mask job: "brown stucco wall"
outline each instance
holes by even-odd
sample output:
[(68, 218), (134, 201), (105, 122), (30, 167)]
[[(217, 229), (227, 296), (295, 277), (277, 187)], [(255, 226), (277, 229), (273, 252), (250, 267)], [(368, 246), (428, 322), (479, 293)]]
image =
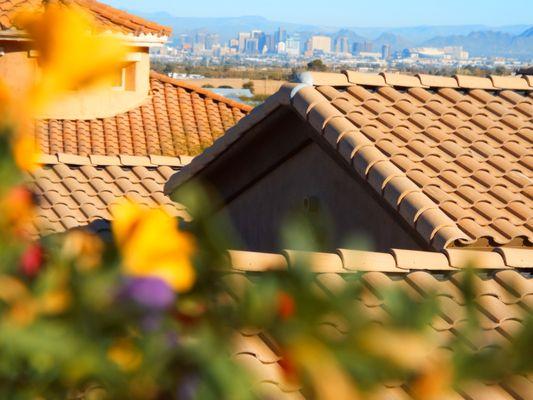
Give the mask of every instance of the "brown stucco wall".
[[(243, 247), (249, 250), (270, 252), (282, 249), (284, 245), (281, 238), (282, 227), (288, 216), (297, 209), (306, 215), (307, 219), (318, 222), (322, 217), (327, 219), (327, 224), (321, 224), (319, 230), (327, 236), (324, 250), (329, 251), (345, 246), (354, 246), (353, 239), (362, 236), (376, 251), (385, 251), (393, 248), (422, 249), (418, 243), (386, 208), (382, 206), (370, 192), (315, 143), (311, 142), (233, 199), (220, 211), (228, 216), (241, 237)], [(318, 201), (318, 211), (305, 211), (304, 203), (306, 198)]]

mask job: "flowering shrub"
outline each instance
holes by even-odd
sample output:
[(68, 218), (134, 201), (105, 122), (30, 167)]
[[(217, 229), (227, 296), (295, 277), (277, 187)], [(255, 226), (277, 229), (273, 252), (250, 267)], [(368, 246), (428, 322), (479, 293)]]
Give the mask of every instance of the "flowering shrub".
[[(78, 230), (37, 240), (29, 234), (37, 200), (23, 184), (21, 170), (36, 168), (36, 147), (25, 118), (35, 114), (64, 91), (82, 88), (107, 76), (126, 53), (122, 44), (111, 37), (95, 36), (89, 17), (78, 12), (50, 5), (44, 14), (21, 17), (41, 56), (42, 78), (25, 98), (13, 100), (7, 91), (1, 92), (3, 121), (0, 169), (0, 399), (54, 399), (58, 398), (115, 399), (261, 399), (247, 370), (230, 357), (232, 339), (236, 331), (251, 327), (268, 332), (279, 347), (286, 380), (303, 386), (306, 396), (319, 399), (362, 399), (382, 383), (397, 380), (408, 381), (414, 399), (443, 399), (460, 381), (483, 378), (502, 379), (510, 373), (529, 373), (532, 366), (532, 321), (507, 348), (495, 348), (482, 353), (469, 353), (460, 342), (449, 343), (455, 350), (453, 359), (439, 351), (427, 326), (439, 310), (433, 298), (418, 302), (401, 292), (391, 292), (385, 301), (392, 317), (378, 325), (353, 301), (362, 291), (361, 285), (352, 285), (328, 297), (313, 289), (313, 275), (305, 265), (285, 271), (264, 273), (252, 287), (240, 287), (227, 280), (222, 260), (223, 252), (229, 246), (228, 229), (204, 218), (205, 204), (200, 191), (189, 192), (189, 210), (196, 216), (188, 234), (179, 229), (176, 221), (161, 210), (146, 209), (126, 199), (112, 208), (114, 245), (86, 231)], [(341, 321), (345, 334), (331, 336), (320, 328), (325, 318)], [(479, 330), (474, 311), (462, 337), (474, 337)], [(473, 290), (467, 278), (464, 283), (466, 304), (473, 311)]]

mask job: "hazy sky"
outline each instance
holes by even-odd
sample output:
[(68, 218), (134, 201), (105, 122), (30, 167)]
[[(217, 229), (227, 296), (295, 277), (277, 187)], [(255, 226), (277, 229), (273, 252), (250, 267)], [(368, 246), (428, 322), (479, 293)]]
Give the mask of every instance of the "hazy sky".
[(176, 16), (191, 17), (239, 16), (248, 15), (258, 15), (279, 21), (316, 24), (334, 26), (397, 26), (477, 24), (492, 25), (533, 24), (533, 0), (363, 0), (218, 0), (102, 0), (111, 5), (132, 10), (147, 11), (166, 11)]

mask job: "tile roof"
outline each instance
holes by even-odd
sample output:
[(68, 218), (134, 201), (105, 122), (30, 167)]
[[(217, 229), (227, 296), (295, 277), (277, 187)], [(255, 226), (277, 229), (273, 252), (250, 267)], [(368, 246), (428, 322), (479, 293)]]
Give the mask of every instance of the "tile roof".
[(85, 156), (92, 155), (135, 155), (139, 156), (154, 155), (170, 156), (197, 155), (242, 118), (251, 111), (250, 107), (215, 94), (209, 91), (184, 82), (178, 81), (152, 71), (150, 75), (151, 96), (144, 104), (128, 112), (108, 118), (89, 120), (41, 120), (36, 122), (35, 134), (43, 153), (48, 154), (65, 153)]
[[(161, 37), (166, 37), (170, 36), (172, 32), (171, 28), (152, 22), (118, 9), (109, 6), (94, 0), (55, 0), (52, 2), (67, 6), (75, 6), (80, 7), (91, 14), (95, 19), (101, 29), (106, 31), (137, 36), (145, 35), (149, 35)], [(20, 12), (30, 9), (35, 9), (40, 10), (44, 8), (46, 3), (51, 3), (44, 0), (0, 0), (0, 30), (13, 30), (18, 28), (15, 19)]]
[(465, 76), (446, 77), (423, 75), (412, 76), (384, 73), (377, 75), (348, 71), (342, 74), (328, 73), (311, 73), (304, 75), (302, 84), (288, 84), (217, 141), (213, 147), (198, 157), (187, 167), (171, 178), (165, 189), (169, 193), (177, 186), (191, 179), (216, 157), (227, 149), (254, 126), (280, 107), (289, 107), (311, 125), (316, 133), (313, 139), (335, 149), (354, 171), (370, 184), (375, 191), (435, 249), (466, 245), (479, 247), (510, 246), (531, 246), (533, 242), (532, 180), (533, 102), (533, 76), (491, 77), (484, 78)]
[[(396, 288), (405, 290), (416, 298), (436, 292), (441, 308), (439, 315), (430, 325), (435, 336), (442, 352), (452, 352), (447, 346), (450, 340), (458, 335), (458, 330), (465, 321), (465, 306), (459, 287), (463, 271), (453, 266), (459, 254), (466, 258), (479, 261), (476, 265), (481, 273), (474, 278), (477, 289), (476, 302), (483, 334), (479, 341), (467, 344), (475, 351), (509, 342), (532, 310), (533, 284), (530, 271), (533, 266), (533, 250), (519, 249), (501, 249), (485, 254), (494, 257), (484, 257), (477, 251), (453, 249), (445, 253), (421, 252), (394, 250), (389, 253), (377, 253), (339, 249), (336, 254), (308, 253), (287, 250), (282, 254), (269, 254), (235, 251), (229, 251), (227, 256), (230, 272), (226, 278), (229, 286), (237, 288), (232, 294), (238, 302), (242, 287), (253, 284), (266, 271), (290, 268), (304, 258), (316, 274), (312, 287), (331, 295), (344, 287), (362, 282), (363, 290), (357, 300), (372, 319), (379, 321), (388, 315), (381, 295), (384, 290)], [(253, 374), (260, 387), (277, 399), (304, 398), (299, 386), (286, 380), (282, 369), (280, 353), (273, 340), (266, 333), (256, 329), (250, 329), (237, 334), (233, 357), (244, 364)], [(453, 398), (473, 400), (495, 399), (528, 399), (533, 389), (533, 381), (530, 376), (515, 376), (500, 383), (492, 382), (469, 385), (460, 389)], [(375, 399), (411, 399), (408, 386), (401, 382), (392, 382), (378, 390)], [(335, 321), (324, 321), (324, 328), (343, 335), (343, 326)], [(360, 281), (354, 280), (355, 274), (360, 275)], [(509, 260), (523, 260), (515, 264)]]
[(173, 202), (163, 194), (163, 186), (167, 179), (188, 161), (187, 157), (182, 158), (155, 156), (98, 156), (92, 155), (88, 157), (64, 154), (53, 156), (42, 156), (43, 167), (30, 174), (29, 180), (39, 200), (34, 233), (43, 236), (93, 224), (96, 230), (108, 230), (107, 222), (112, 218), (108, 208), (121, 198), (126, 197), (136, 202), (150, 207), (161, 206), (171, 215), (189, 219), (188, 215), (183, 206)]

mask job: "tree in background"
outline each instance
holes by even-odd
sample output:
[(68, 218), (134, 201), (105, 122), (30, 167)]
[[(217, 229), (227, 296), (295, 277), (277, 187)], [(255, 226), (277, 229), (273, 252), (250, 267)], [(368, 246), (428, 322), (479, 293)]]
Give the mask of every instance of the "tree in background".
[(307, 64), (307, 68), (309, 71), (324, 72), (328, 70), (328, 68), (323, 62), (321, 59), (315, 59)]
[(254, 83), (251, 79), (250, 81), (244, 83), (242, 86), (243, 89), (247, 89), (250, 90), (254, 95)]

